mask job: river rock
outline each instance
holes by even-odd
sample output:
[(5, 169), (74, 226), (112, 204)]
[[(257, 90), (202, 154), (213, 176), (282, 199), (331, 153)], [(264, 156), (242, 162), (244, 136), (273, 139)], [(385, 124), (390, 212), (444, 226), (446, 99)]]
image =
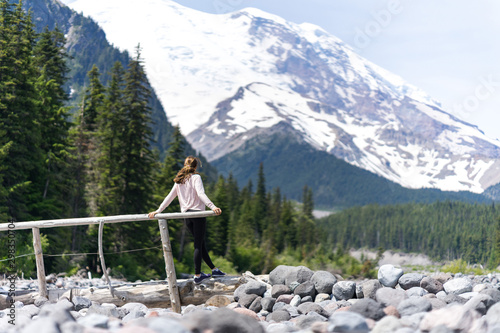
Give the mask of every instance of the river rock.
[(383, 288), (378, 289), (376, 293), (376, 301), (380, 303), (384, 306), (386, 307), (392, 305), (397, 308), (398, 305), (404, 300), (408, 298), (408, 297), (405, 291), (401, 289), (395, 289), (387, 287), (383, 287)]
[(293, 266), (279, 265), (269, 273), (269, 283), (273, 286), (277, 284), (281, 284), (281, 285), (285, 284), (285, 279), (289, 272), (295, 268)]
[(403, 270), (392, 265), (388, 264), (381, 266), (378, 271), (378, 279), (383, 286), (387, 287), (394, 288), (398, 283), (399, 278), (403, 275)]
[(290, 288), (286, 285), (282, 284), (276, 284), (272, 286), (271, 291), (271, 297), (276, 298), (277, 298), (282, 295), (287, 294), (291, 294), (292, 292)]
[(257, 313), (261, 311), (262, 309), (262, 303), (261, 305), (262, 298), (263, 297), (259, 296), (254, 299), (254, 300), (248, 308), (252, 311), (256, 312)]
[(457, 295), (469, 292), (471, 292), (473, 287), (471, 282), (470, 279), (461, 277), (463, 278), (455, 278), (444, 283), (443, 288), (444, 286), (444, 291), (448, 294), (455, 294)]
[(340, 312), (335, 312), (329, 319), (328, 332), (339, 332), (362, 333), (369, 333), (369, 328), (364, 317), (357, 313), (353, 312), (345, 311)]
[(277, 322), (281, 322), (290, 320), (291, 317), (288, 311), (284, 310), (276, 310), (278, 311), (274, 311), (271, 313), (266, 317), (266, 321), (270, 322), (272, 321)]
[(109, 317), (103, 314), (93, 313), (89, 314), (88, 314), (84, 317), (79, 318), (77, 321), (80, 324), (88, 328), (102, 328), (107, 329), (108, 327)]
[(371, 333), (384, 333), (395, 332), (399, 329), (403, 327), (399, 320), (396, 317), (392, 316), (386, 316), (376, 323)]
[(236, 312), (232, 310), (221, 308), (213, 312), (210, 316), (210, 328), (212, 332), (230, 332), (253, 333), (263, 333), (265, 332), (262, 326), (255, 320), (245, 315)]
[(443, 290), (443, 284), (439, 281), (431, 277), (426, 276), (422, 279), (419, 286), (426, 290), (430, 293), (436, 294), (441, 291)]
[(380, 319), (385, 316), (384, 307), (379, 303), (370, 298), (361, 299), (352, 305), (349, 309), (349, 311), (355, 312), (363, 316), (363, 317), (372, 319), (376, 321)]
[(316, 292), (315, 285), (311, 281), (307, 281), (302, 283), (294, 290), (294, 294), (299, 296), (302, 298), (308, 296), (309, 296), (314, 299)]
[(436, 326), (443, 325), (449, 328), (453, 331), (460, 332), (468, 332), (473, 325), (474, 321), (480, 317), (480, 314), (473, 310), (466, 310), (463, 306), (456, 304), (458, 305), (451, 305), (447, 307), (429, 312), (426, 313), (420, 324), (420, 330), (425, 332), (430, 331)]
[(382, 285), (379, 280), (374, 279), (366, 281), (362, 284), (363, 294), (365, 298), (370, 298), (375, 300), (376, 298), (376, 293), (378, 289), (382, 288)]
[(276, 303), (276, 299), (271, 297), (266, 297), (261, 300), (262, 309), (266, 311), (271, 312), (275, 303)]
[(408, 274), (404, 274), (399, 278), (398, 282), (401, 288), (405, 290), (407, 290), (414, 287), (420, 287), (420, 284), (424, 276), (423, 274), (413, 273), (406, 273)]
[(256, 298), (259, 297), (258, 295), (254, 294), (244, 294), (238, 301), (238, 305), (239, 303), (242, 307), (249, 308), (249, 307)]
[(250, 295), (254, 294), (262, 297), (266, 290), (266, 285), (260, 282), (252, 280), (250, 280), (250, 281), (244, 284), (243, 292), (248, 295)]
[(398, 312), (402, 316), (409, 316), (418, 313), (423, 312), (427, 312), (432, 310), (432, 306), (430, 302), (426, 299), (421, 297), (412, 297), (402, 301), (397, 307)]
[(300, 305), (301, 303), (301, 297), (299, 295), (295, 295), (292, 299), (289, 304), (292, 306), (296, 307)]
[(354, 294), (355, 294), (356, 286), (355, 282), (349, 281), (339, 281), (333, 286), (332, 293), (336, 300), (348, 300), (352, 298), (353, 298)]
[(316, 271), (312, 276), (310, 281), (314, 284), (317, 293), (322, 293), (331, 294), (333, 286), (337, 283), (337, 280), (334, 275), (329, 272), (325, 271)]
[(298, 282), (299, 284), (310, 280), (314, 273), (312, 270), (304, 266), (298, 266), (288, 271), (288, 272), (285, 278), (285, 285), (291, 286), (290, 285), (294, 282)]
[(311, 312), (315, 312), (324, 317), (327, 318), (329, 317), (329, 313), (322, 307), (319, 304), (311, 302), (307, 302), (302, 304), (297, 307), (298, 312), (302, 314), (307, 314)]
[(85, 297), (79, 296), (75, 296), (72, 301), (74, 308), (75, 311), (79, 311), (84, 308), (88, 308), (90, 307), (92, 303), (91, 300)]
[(428, 292), (428, 291), (420, 287), (413, 287), (405, 291), (408, 297), (421, 297), (429, 293)]

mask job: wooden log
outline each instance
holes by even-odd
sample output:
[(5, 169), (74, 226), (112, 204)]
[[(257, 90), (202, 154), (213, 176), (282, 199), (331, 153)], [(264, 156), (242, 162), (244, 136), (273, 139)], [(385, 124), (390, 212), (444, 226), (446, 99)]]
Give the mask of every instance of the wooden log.
[(37, 273), (39, 292), (40, 296), (48, 298), (47, 288), (46, 283), (46, 278), (44, 266), (43, 255), (41, 243), (40, 234), (39, 228), (34, 227), (36, 228), (32, 228), (33, 240), (33, 245), (35, 253), (36, 265), (37, 269)]
[(165, 219), (160, 219), (158, 220), (161, 238), (164, 258), (166, 267), (166, 273), (169, 286), (169, 290), (170, 300), (172, 305), (172, 309), (177, 313), (181, 313), (181, 304), (177, 282), (175, 269), (172, 250), (170, 241), (169, 236), (167, 220)]
[[(127, 303), (134, 302), (142, 303), (149, 308), (167, 308), (171, 307), (169, 285), (164, 281), (137, 284), (129, 283), (119, 286), (114, 286), (115, 297), (112, 297), (107, 288), (98, 288), (94, 287), (82, 289), (59, 289), (49, 290), (49, 300), (54, 303), (61, 297), (82, 296), (87, 298), (100, 304), (105, 303), (111, 303), (118, 306), (122, 306)], [(216, 279), (204, 280), (203, 284), (195, 285), (192, 279), (186, 280), (179, 280), (177, 283), (181, 301), (181, 305), (199, 305), (204, 304), (211, 296), (220, 295), (233, 296), (235, 289), (247, 281), (245, 278), (238, 276), (227, 276), (225, 277)], [(16, 301), (21, 301), (24, 305), (33, 304), (39, 293), (34, 291), (20, 291), (16, 293)], [(0, 310), (4, 309), (9, 305), (6, 295), (0, 295)]]
[[(45, 220), (39, 221), (17, 222), (13, 222), (15, 226), (15, 230), (30, 229), (35, 227), (40, 228), (44, 228), (68, 226), (75, 226), (97, 224), (102, 220), (106, 223), (137, 222), (136, 221), (148, 221), (159, 219), (181, 219), (188, 218), (205, 217), (215, 215), (214, 211), (208, 210), (204, 211), (179, 213), (161, 213), (156, 215), (154, 219), (150, 219), (147, 214), (126, 215), (122, 215), (102, 217), (77, 218), (69, 219)], [(9, 223), (0, 224), (0, 231), (5, 231), (9, 229)]]

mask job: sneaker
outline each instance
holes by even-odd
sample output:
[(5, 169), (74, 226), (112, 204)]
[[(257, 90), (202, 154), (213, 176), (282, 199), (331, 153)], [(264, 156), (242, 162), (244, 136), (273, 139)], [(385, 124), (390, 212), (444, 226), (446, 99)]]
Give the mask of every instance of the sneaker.
[(202, 272), (199, 277), (194, 276), (194, 283), (196, 284), (200, 284), (203, 280), (208, 279), (212, 276), (209, 274), (205, 274)]
[(212, 277), (216, 278), (217, 277), (222, 277), (226, 275), (227, 274), (221, 271), (217, 268), (216, 268), (212, 270)]

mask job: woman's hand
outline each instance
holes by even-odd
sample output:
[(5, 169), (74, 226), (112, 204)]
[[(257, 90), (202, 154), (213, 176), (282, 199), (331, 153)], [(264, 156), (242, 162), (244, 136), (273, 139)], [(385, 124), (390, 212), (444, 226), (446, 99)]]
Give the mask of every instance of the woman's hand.
[(152, 219), (153, 218), (154, 218), (157, 213), (158, 212), (152, 212), (148, 214), (148, 217)]
[(220, 208), (216, 207), (213, 209), (213, 211), (216, 215), (220, 215), (222, 212), (222, 210)]

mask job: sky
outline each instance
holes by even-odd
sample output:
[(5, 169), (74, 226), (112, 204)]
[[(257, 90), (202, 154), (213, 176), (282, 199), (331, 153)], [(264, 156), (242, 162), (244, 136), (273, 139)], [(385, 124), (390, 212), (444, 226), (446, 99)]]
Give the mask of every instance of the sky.
[(248, 7), (254, 7), (296, 23), (313, 23), (341, 39), (364, 57), (378, 65), (400, 76), (408, 82), (424, 90), (435, 99), (441, 101), (444, 110), (469, 123), (476, 125), (491, 138), (500, 139), (500, 19), (500, 1), (495, 0), (275, 0), (173, 0), (182, 5), (209, 13), (222, 14)]

